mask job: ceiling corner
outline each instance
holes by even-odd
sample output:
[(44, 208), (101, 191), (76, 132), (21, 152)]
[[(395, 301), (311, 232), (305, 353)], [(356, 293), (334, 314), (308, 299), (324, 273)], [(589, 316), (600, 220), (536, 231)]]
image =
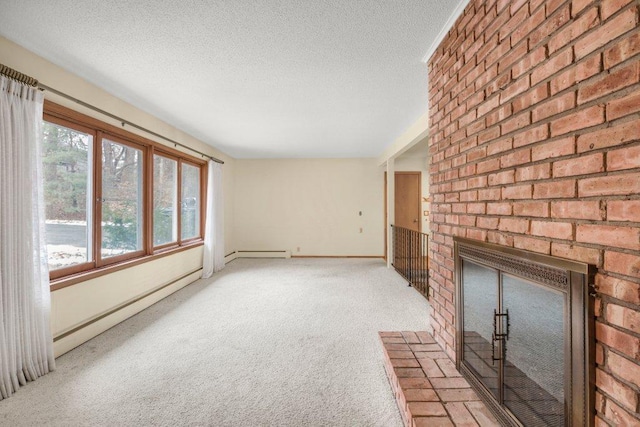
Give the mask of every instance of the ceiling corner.
[(443, 40), (458, 18), (464, 11), (466, 7), (470, 2), (472, 0), (460, 0), (460, 1), (438, 34), (422, 59), (422, 63), (428, 63), (430, 58)]

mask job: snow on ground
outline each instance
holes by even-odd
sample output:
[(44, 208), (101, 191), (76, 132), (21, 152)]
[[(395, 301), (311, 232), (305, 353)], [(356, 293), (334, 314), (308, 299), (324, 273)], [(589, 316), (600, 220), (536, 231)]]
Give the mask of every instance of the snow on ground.
[(72, 225), (85, 226), (87, 225), (86, 221), (72, 220), (55, 220), (49, 219), (44, 222), (47, 224), (57, 224)]
[[(88, 262), (86, 248), (72, 246), (70, 245), (49, 245), (47, 247), (49, 269), (52, 270)], [(124, 254), (130, 251), (120, 249), (116, 250), (112, 249), (102, 249), (102, 253), (103, 257), (107, 257)]]

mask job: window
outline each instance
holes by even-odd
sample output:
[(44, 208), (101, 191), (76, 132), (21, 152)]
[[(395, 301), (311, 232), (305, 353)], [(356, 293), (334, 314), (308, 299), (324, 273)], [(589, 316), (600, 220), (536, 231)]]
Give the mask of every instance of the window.
[(159, 253), (179, 249), (184, 246), (201, 243), (204, 213), (202, 177), (206, 175), (206, 162), (51, 103), (45, 101), (43, 159), (45, 183), (46, 230), (50, 275), (53, 280), (138, 258), (149, 257)]
[(54, 270), (85, 265), (93, 261), (92, 244), (92, 172), (93, 142), (94, 138), (92, 134), (57, 124), (45, 122), (43, 128), (43, 160), (46, 230), (49, 269)]
[(143, 250), (143, 152), (139, 149), (103, 138), (102, 143), (102, 158), (101, 167), (102, 171), (101, 221), (101, 255), (103, 259)]
[(182, 214), (181, 229), (181, 235), (182, 239), (190, 239), (200, 235), (200, 168), (183, 162), (182, 173), (182, 183), (181, 187), (182, 192), (181, 205)]
[(153, 192), (153, 240), (154, 246), (162, 246), (173, 242), (177, 242), (178, 214), (178, 172), (178, 164), (177, 160), (172, 159), (158, 155), (154, 155), (154, 162), (153, 171), (154, 175)]
[[(201, 203), (202, 187), (201, 183), (202, 171), (202, 166), (186, 162), (182, 159), (173, 159), (161, 154), (162, 155), (154, 155), (153, 214), (154, 219), (153, 236), (153, 244), (158, 250), (175, 242), (185, 242), (202, 238), (201, 229), (202, 208)], [(178, 184), (178, 176), (180, 176), (180, 184)]]

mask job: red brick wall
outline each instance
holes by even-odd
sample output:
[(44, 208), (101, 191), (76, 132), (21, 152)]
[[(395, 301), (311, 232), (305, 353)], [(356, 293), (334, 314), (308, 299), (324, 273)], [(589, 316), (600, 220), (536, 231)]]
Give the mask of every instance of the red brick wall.
[(591, 263), (597, 265), (597, 408), (600, 425), (639, 424), (640, 354), (640, 29), (638, 22), (640, 0), (516, 0), (472, 0), (429, 62), (431, 217), (431, 248), (432, 322), (435, 337), (454, 358), (454, 281), (453, 236), (460, 236)]

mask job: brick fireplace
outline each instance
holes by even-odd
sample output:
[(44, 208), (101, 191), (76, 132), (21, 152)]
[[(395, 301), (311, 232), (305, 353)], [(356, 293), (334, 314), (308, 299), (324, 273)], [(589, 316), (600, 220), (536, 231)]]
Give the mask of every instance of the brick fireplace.
[(597, 267), (595, 310), (596, 387), (595, 400), (596, 423), (604, 425), (637, 424), (640, 387), (640, 27), (638, 23), (640, 1), (472, 0), (429, 61), (431, 234), (430, 251), (431, 317), (434, 337), (452, 359), (456, 358), (455, 328), (454, 237), (461, 237), (588, 263)]

